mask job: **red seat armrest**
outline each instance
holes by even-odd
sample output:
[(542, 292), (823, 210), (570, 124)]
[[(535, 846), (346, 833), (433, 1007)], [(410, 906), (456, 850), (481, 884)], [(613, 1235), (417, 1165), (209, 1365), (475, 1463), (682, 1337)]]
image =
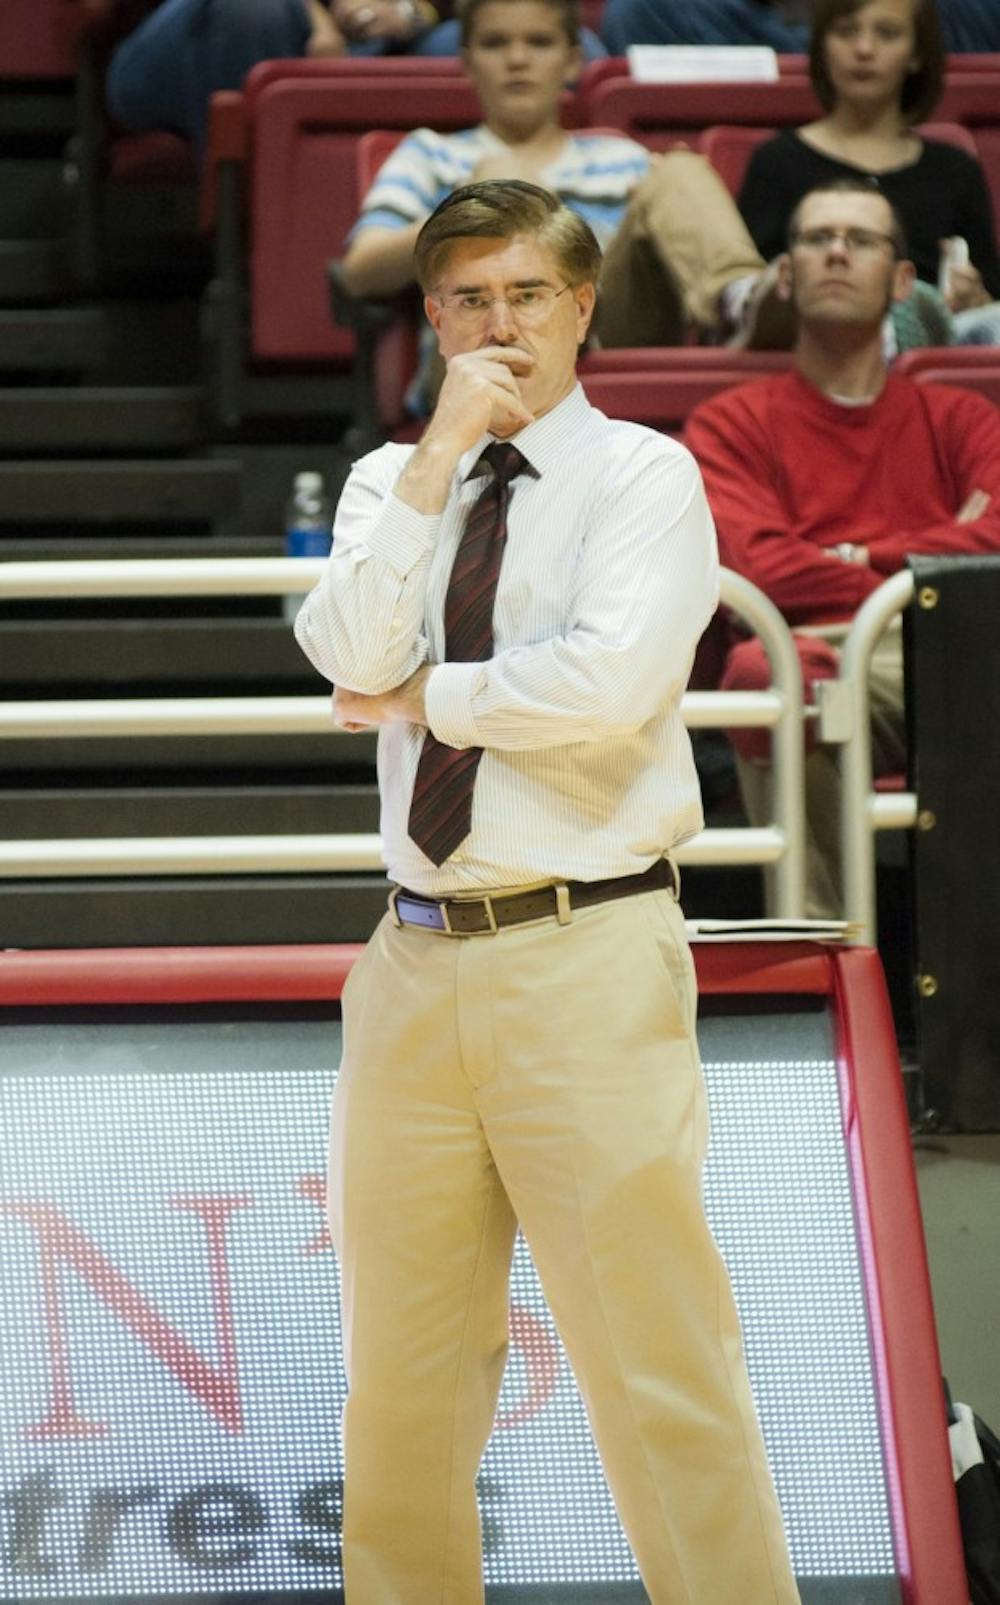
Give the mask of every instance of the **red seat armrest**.
[(246, 165), (249, 149), (249, 128), (244, 95), (239, 91), (219, 91), (213, 95), (210, 103), (208, 137), (199, 200), (199, 226), (203, 232), (210, 232), (214, 226), (217, 212), (218, 168), (224, 161)]

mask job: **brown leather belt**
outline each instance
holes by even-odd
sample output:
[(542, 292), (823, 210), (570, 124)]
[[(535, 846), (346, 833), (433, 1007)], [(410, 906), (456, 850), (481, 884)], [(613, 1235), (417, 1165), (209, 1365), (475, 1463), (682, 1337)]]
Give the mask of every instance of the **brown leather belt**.
[(452, 936), (487, 935), (508, 927), (554, 917), (562, 924), (569, 923), (573, 909), (653, 890), (670, 889), (676, 897), (679, 893), (679, 876), (671, 859), (663, 858), (656, 861), (643, 873), (588, 882), (570, 881), (541, 887), (521, 893), (465, 898), (436, 899), (421, 896), (402, 887), (394, 888), (389, 899), (390, 912), (398, 925), (410, 925)]

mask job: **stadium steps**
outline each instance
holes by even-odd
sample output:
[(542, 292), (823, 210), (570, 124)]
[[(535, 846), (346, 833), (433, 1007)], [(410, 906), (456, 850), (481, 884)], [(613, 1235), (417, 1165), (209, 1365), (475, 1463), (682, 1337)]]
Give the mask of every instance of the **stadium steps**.
[(107, 317), (100, 307), (59, 307), (23, 309), (0, 308), (0, 373), (82, 371), (99, 365), (105, 356), (107, 341)]
[(0, 507), (4, 521), (70, 525), (127, 522), (133, 524), (157, 521), (208, 523), (232, 511), (239, 501), (242, 469), (238, 458), (189, 457), (176, 460), (150, 459), (18, 459), (0, 460)]
[(284, 551), (281, 535), (256, 535), (247, 533), (192, 535), (180, 529), (169, 529), (154, 535), (129, 530), (74, 534), (63, 529), (49, 536), (34, 533), (27, 538), (7, 534), (0, 545), (0, 561), (77, 561), (132, 560), (171, 558), (244, 558), (281, 557)]
[(187, 945), (205, 945), (358, 942), (366, 941), (386, 908), (385, 877), (352, 875), (232, 876), (221, 877), (147, 878), (93, 880), (7, 881), (3, 889), (0, 947), (33, 949)]
[[(334, 496), (343, 474), (330, 418), (344, 408), (335, 377), (254, 375), (252, 419), (234, 439), (214, 429), (202, 406), (203, 336), (201, 298), (211, 271), (210, 243), (196, 231), (196, 184), (121, 172), (85, 194), (69, 84), (54, 91), (16, 87), (0, 101), (0, 568), (5, 561), (281, 555), (284, 507), (295, 471), (320, 468)], [(328, 731), (270, 736), (4, 738), (0, 788), (0, 840), (15, 842), (162, 837), (370, 833), (378, 828), (374, 736), (340, 733), (330, 722)], [(277, 596), (7, 601), (0, 596), (0, 701), (329, 693), (299, 652)], [(58, 878), (6, 875), (0, 890), (0, 948), (360, 940), (368, 935), (386, 904), (381, 873), (101, 877), (86, 873)]]
[[(276, 695), (323, 695), (327, 687), (309, 666), (295, 642), (289, 624), (281, 617), (247, 616), (254, 609), (279, 609), (276, 598), (201, 598), (127, 599), (109, 603), (23, 604), (51, 609), (48, 618), (0, 618), (0, 684), (5, 696), (62, 696), (253, 695), (264, 687)], [(87, 618), (67, 616), (68, 609), (87, 607)], [(157, 616), (168, 607), (172, 616)]]
[(72, 454), (82, 450), (111, 451), (184, 449), (198, 442), (202, 393), (199, 387), (80, 387), (59, 386), (40, 388), (0, 388), (0, 451), (39, 450)]
[(89, 784), (77, 787), (71, 796), (61, 786), (0, 787), (0, 838), (11, 841), (91, 838), (107, 840), (118, 837), (205, 836), (376, 832), (378, 828), (378, 795), (373, 776), (366, 782), (346, 779), (331, 767), (324, 784), (312, 779), (295, 785), (262, 783), (241, 775), (213, 777), (211, 784), (183, 777), (170, 786)]
[(71, 292), (72, 286), (65, 247), (62, 241), (27, 239), (16, 240), (0, 239), (0, 304), (22, 304), (36, 305), (54, 302)]

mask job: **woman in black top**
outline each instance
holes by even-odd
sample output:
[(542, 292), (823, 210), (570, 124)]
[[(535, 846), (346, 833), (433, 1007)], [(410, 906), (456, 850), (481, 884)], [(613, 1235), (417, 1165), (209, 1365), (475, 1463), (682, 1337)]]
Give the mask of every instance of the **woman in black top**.
[(870, 179), (896, 207), (904, 223), (919, 278), (937, 285), (942, 243), (958, 237), (967, 245), (968, 265), (951, 267), (946, 293), (958, 342), (1000, 344), (1000, 272), (988, 190), (978, 160), (953, 145), (921, 138), (914, 125), (926, 119), (940, 95), (944, 72), (944, 57), (933, 0), (817, 0), (810, 49), (810, 75), (826, 114), (800, 129), (783, 131), (754, 151), (739, 198), (740, 209), (761, 254), (769, 260), (785, 249), (787, 223), (800, 198), (814, 186), (843, 175)]

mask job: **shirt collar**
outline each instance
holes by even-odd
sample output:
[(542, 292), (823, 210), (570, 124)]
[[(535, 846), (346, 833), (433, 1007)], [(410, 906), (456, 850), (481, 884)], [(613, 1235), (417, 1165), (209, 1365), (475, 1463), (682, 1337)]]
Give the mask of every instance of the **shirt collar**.
[[(577, 382), (568, 395), (553, 408), (509, 439), (522, 453), (537, 477), (543, 475), (547, 468), (563, 457), (568, 446), (577, 439), (579, 431), (588, 420), (592, 410), (581, 384)], [(497, 438), (487, 433), (460, 458), (457, 471), (459, 483), (465, 483), (472, 475), (483, 450)]]

